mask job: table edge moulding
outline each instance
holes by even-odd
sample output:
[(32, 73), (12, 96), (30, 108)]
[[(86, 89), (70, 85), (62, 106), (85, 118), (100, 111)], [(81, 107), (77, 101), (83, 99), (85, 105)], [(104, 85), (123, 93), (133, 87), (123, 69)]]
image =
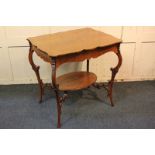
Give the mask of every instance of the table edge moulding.
[[(30, 47), (29, 52), (29, 61), (37, 77), (38, 82), (40, 90), (40, 97), (39, 102), (41, 103), (43, 98), (44, 90), (44, 85), (39, 73), (39, 69), (40, 67), (35, 64), (33, 60), (33, 54), (34, 52), (46, 62), (50, 63), (52, 71), (52, 87), (55, 92), (57, 105), (57, 127), (60, 128), (61, 126), (61, 120), (62, 106), (65, 100), (68, 96), (68, 92), (78, 90), (89, 87), (91, 85), (99, 89), (102, 85), (107, 91), (107, 93), (110, 100), (111, 106), (114, 106), (112, 95), (113, 86), (115, 77), (122, 63), (122, 57), (120, 51), (120, 46), (121, 40), (114, 37), (108, 34), (102, 33), (104, 32), (97, 31), (91, 28), (81, 28), (83, 29), (69, 30), (71, 31), (62, 32), (34, 37), (32, 37), (27, 39), (29, 43)], [(104, 84), (96, 84), (97, 77), (95, 74), (89, 71), (89, 62), (91, 58), (96, 58), (108, 52), (113, 52), (117, 55), (118, 59), (118, 63), (115, 68), (111, 68), (112, 76), (106, 87)], [(78, 62), (87, 60), (86, 71), (82, 71), (74, 72), (62, 75), (58, 77), (56, 75), (57, 70), (62, 64), (70, 62)], [(63, 95), (60, 95), (60, 91), (64, 92)]]

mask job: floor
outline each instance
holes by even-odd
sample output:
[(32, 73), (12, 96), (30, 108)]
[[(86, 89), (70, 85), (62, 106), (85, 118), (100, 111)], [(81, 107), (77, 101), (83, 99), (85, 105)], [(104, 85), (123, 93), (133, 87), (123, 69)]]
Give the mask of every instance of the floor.
[[(88, 89), (83, 90), (69, 93), (69, 97), (64, 104), (63, 108), (62, 117), (62, 128), (71, 129), (71, 128), (76, 129), (143, 129), (147, 128), (150, 129), (155, 128), (155, 81), (146, 81), (144, 82), (131, 82), (115, 83), (114, 88), (114, 94), (113, 96), (115, 104), (115, 107), (112, 107), (108, 104), (110, 103), (107, 97), (104, 89), (98, 89), (91, 87)], [(52, 92), (48, 86), (45, 90), (44, 101), (42, 104), (38, 104), (38, 85), (16, 85), (4, 86), (0, 85), (0, 129), (49, 129), (56, 128), (57, 114), (56, 108), (55, 97), (53, 91)]]

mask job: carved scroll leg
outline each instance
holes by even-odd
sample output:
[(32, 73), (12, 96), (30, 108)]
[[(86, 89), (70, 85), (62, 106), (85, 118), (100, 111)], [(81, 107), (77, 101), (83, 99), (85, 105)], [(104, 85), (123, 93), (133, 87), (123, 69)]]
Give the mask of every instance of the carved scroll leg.
[(61, 106), (62, 108), (61, 102), (62, 104), (61, 98), (59, 94), (58, 84), (57, 86), (56, 81), (56, 60), (57, 59), (53, 58), (51, 63), (52, 69), (52, 86), (54, 90), (56, 95), (57, 109), (57, 128), (61, 128)]
[(32, 67), (32, 68), (34, 71), (37, 77), (38, 82), (40, 90), (40, 94), (39, 103), (43, 102), (42, 101), (42, 97), (44, 92), (44, 86), (43, 82), (40, 77), (39, 71), (40, 67), (35, 65), (33, 61), (33, 57), (34, 49), (33, 51), (31, 46), (30, 44), (29, 57), (29, 61)]
[(112, 97), (113, 89), (114, 80), (116, 75), (119, 70), (120, 67), (122, 63), (122, 57), (120, 51), (118, 46), (118, 48), (116, 54), (118, 57), (118, 61), (119, 59), (117, 66), (115, 68), (111, 68), (112, 74), (111, 79), (108, 84), (109, 89), (108, 94), (109, 99), (110, 97), (111, 106), (115, 106), (114, 105)]

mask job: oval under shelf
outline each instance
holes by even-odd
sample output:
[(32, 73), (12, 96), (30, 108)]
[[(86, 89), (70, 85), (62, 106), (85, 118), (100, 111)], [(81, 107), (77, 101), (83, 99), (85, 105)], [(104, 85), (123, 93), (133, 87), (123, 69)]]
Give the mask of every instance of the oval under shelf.
[(85, 72), (82, 71), (78, 72), (74, 72), (62, 75), (56, 78), (58, 79), (56, 81), (59, 86), (59, 90), (64, 91), (74, 90), (78, 90), (86, 88), (96, 82), (97, 78), (97, 77), (94, 73), (90, 72)]

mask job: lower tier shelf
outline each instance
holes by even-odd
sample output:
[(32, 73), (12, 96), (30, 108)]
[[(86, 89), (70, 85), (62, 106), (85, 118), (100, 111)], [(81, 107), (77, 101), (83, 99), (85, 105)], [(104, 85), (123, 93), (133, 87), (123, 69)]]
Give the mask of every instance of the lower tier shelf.
[(59, 86), (59, 90), (64, 91), (74, 90), (78, 90), (86, 88), (96, 82), (97, 78), (97, 76), (93, 73), (89, 72), (85, 72), (79, 71), (81, 72), (74, 72), (66, 74), (63, 75), (58, 77), (56, 81)]

